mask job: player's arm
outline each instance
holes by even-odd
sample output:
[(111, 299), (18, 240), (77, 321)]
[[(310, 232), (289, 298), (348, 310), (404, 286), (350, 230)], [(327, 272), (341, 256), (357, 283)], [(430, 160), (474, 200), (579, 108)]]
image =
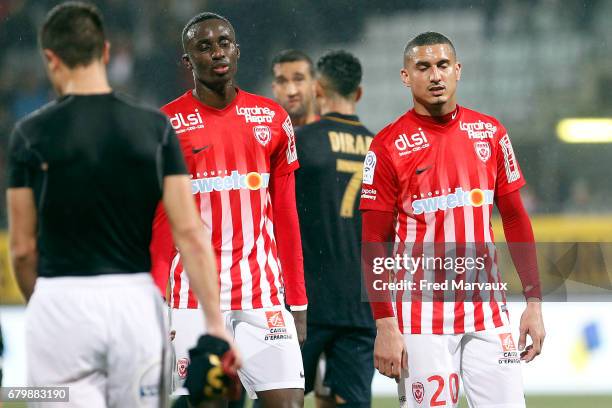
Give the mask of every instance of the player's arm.
[(7, 201), (9, 228), (9, 241), (11, 265), (15, 273), (17, 282), (20, 290), (27, 302), (33, 293), (37, 275), (37, 263), (38, 259), (37, 240), (37, 215), (34, 197), (32, 189), (27, 187), (7, 189)]
[(392, 296), (388, 289), (378, 291), (374, 283), (377, 280), (387, 281), (386, 274), (377, 274), (374, 268), (376, 258), (383, 260), (389, 255), (387, 251), (388, 243), (393, 241), (397, 198), (399, 194), (399, 184), (394, 164), (392, 159), (385, 147), (386, 130), (382, 130), (374, 139), (364, 160), (363, 171), (363, 182), (360, 206), (362, 213), (362, 257), (364, 280), (371, 307), (377, 327), (377, 333), (374, 349), (374, 365), (382, 374), (399, 380), (400, 373), (402, 368), (407, 368), (407, 356), (402, 335), (392, 305)]
[(172, 239), (172, 235), (167, 216), (164, 210), (163, 201), (157, 207), (153, 224), (150, 248), (151, 258), (151, 274), (156, 285), (159, 289), (163, 297), (166, 298), (167, 287), (171, 267), (171, 263), (175, 247)]
[[(524, 294), (527, 301), (527, 306), (521, 318), (520, 327), (519, 350), (523, 351), (520, 357), (528, 363), (541, 353), (545, 332), (541, 309), (541, 302), (542, 298), (534, 235), (529, 217), (523, 205), (519, 190), (515, 190), (507, 194), (497, 197), (496, 203), (501, 216), (506, 239), (512, 259), (522, 284)], [(532, 338), (532, 344), (526, 347), (526, 338), (528, 334)]]
[(279, 175), (275, 175), (271, 178), (270, 189), (274, 219), (274, 226), (277, 246), (285, 283), (286, 301), (292, 312), (295, 322), (300, 344), (304, 343), (306, 336), (306, 317), (307, 299), (305, 286), (302, 249), (299, 222), (296, 205), (295, 186), (295, 177), (293, 171)]
[(294, 172), (298, 167), (295, 134), (289, 116), (280, 107), (282, 114), (278, 116), (281, 120), (279, 136), (271, 153), (271, 178), (269, 188), (272, 204), (276, 242), (284, 280), (286, 302), (290, 307), (294, 318), (300, 344), (306, 339), (306, 318), (307, 300), (304, 277), (302, 248), (296, 202)]
[(405, 350), (404, 343), (391, 302), (391, 295), (388, 290), (374, 291), (374, 281), (384, 275), (374, 274), (374, 265), (375, 259), (383, 259), (388, 256), (386, 243), (391, 242), (393, 238), (394, 228), (394, 213), (385, 211), (367, 210), (362, 212), (362, 257), (365, 283), (373, 315), (376, 322), (377, 332), (374, 349), (374, 364), (381, 374), (397, 379), (400, 375), (400, 368), (407, 368), (407, 356)]
[(526, 184), (512, 146), (510, 138), (505, 128), (499, 123), (498, 130), (499, 138), (496, 143), (496, 154), (497, 176), (495, 191), (495, 200), (501, 216), (506, 238), (513, 261), (522, 283), (525, 296), (527, 300), (527, 307), (521, 318), (519, 348), (523, 349), (526, 345), (526, 336), (530, 335), (533, 344), (527, 347), (521, 355), (522, 359), (530, 361), (540, 353), (545, 334), (541, 311), (541, 294), (534, 236), (530, 221), (521, 199), (519, 189)]
[(16, 275), (17, 284), (27, 302), (33, 293), (37, 275), (38, 254), (37, 243), (37, 215), (36, 204), (31, 184), (34, 177), (33, 171), (34, 167), (30, 161), (32, 156), (27, 148), (29, 144), (21, 130), (20, 125), (16, 125), (9, 139), (8, 158), (8, 176), (7, 205), (9, 228), (9, 245), (11, 265)]

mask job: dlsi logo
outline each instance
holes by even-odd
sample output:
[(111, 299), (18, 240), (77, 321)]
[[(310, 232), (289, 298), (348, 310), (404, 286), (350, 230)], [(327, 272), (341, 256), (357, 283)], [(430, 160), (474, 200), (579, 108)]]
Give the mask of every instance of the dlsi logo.
[(201, 178), (191, 180), (192, 188), (192, 194), (205, 193), (209, 193), (215, 191), (225, 191), (245, 189), (252, 190), (258, 190), (262, 188), (267, 188), (269, 184), (270, 173), (266, 173), (250, 172), (246, 174), (240, 174), (237, 170), (233, 170), (230, 175), (213, 177)]
[(177, 113), (173, 116), (169, 118), (171, 126), (175, 129), (176, 133), (179, 134), (189, 130), (199, 129), (204, 127), (202, 118), (197, 108), (194, 112), (185, 114), (181, 112)]
[(399, 153), (399, 156), (404, 156), (425, 148), (430, 147), (426, 136), (424, 132), (420, 127), (417, 132), (408, 136), (404, 133), (400, 134), (394, 142), (395, 146)]
[(454, 193), (439, 196), (420, 199), (412, 202), (412, 208), (415, 215), (426, 213), (432, 213), (441, 210), (451, 209), (466, 206), (479, 207), (485, 205), (493, 205), (494, 190), (484, 190), (477, 188), (468, 191), (464, 191), (461, 187), (455, 189)]

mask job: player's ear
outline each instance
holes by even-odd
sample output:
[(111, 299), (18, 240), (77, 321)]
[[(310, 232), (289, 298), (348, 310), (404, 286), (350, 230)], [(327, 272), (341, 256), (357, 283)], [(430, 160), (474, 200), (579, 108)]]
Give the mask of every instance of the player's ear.
[(104, 65), (107, 65), (109, 63), (110, 59), (110, 53), (111, 45), (109, 41), (105, 41), (102, 53), (102, 58)]
[(457, 76), (457, 81), (459, 81), (461, 76), (461, 70), (462, 66), (461, 63), (457, 62), (455, 65), (456, 73), (457, 71), (456, 78)]
[(363, 94), (363, 89), (360, 85), (355, 92), (355, 102), (358, 102), (361, 98)]
[(317, 79), (315, 82), (315, 94), (316, 98), (319, 98), (324, 96), (324, 90), (320, 80)]
[(193, 66), (189, 58), (188, 53), (187, 55), (186, 53), (182, 55), (181, 59), (184, 65), (190, 70), (194, 69), (193, 68)]
[(43, 56), (49, 71), (54, 71), (59, 67), (60, 63), (61, 62), (59, 58), (52, 50), (48, 49), (43, 49)]
[(237, 42), (236, 45), (237, 53), (236, 51), (237, 57), (238, 60), (240, 57), (240, 46)]
[(400, 76), (401, 80), (404, 84), (407, 87), (411, 87), (411, 83), (409, 75), (407, 70), (405, 67), (400, 70)]

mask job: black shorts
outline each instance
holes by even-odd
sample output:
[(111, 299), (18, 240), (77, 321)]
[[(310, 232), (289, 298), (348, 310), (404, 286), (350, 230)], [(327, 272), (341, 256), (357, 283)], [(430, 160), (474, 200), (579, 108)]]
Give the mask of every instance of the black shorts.
[(307, 338), (302, 350), (305, 378), (305, 394), (313, 391), (320, 357), (324, 352), (326, 361), (326, 366), (322, 384), (330, 390), (330, 395), (337, 396), (351, 404), (362, 404), (369, 407), (371, 403), (371, 384), (374, 373), (373, 352), (376, 331), (372, 329), (315, 325), (308, 325)]

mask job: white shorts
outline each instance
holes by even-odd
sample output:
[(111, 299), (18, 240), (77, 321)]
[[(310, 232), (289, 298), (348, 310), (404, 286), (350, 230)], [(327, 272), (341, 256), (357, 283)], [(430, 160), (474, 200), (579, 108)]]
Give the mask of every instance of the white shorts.
[[(303, 364), (294, 321), (291, 313), (279, 307), (272, 309), (262, 309), (222, 312), (226, 327), (233, 336), (242, 358), (242, 367), (238, 373), (244, 387), (251, 399), (257, 399), (256, 392), (278, 389), (304, 388)], [(176, 333), (173, 343), (175, 355), (175, 363), (173, 369), (173, 388), (176, 395), (183, 395), (188, 392), (182, 387), (189, 362), (188, 350), (194, 347), (200, 335), (204, 334), (204, 317), (201, 309), (171, 309), (171, 327)]]
[(404, 339), (408, 354), (408, 374), (404, 369), (398, 387), (398, 391), (401, 408), (432, 407), (458, 407), (460, 380), (461, 378), (470, 407), (487, 408), (524, 408), (525, 404), (519, 354), (508, 326), (503, 326), (496, 329), (456, 335), (410, 334), (404, 334)]
[[(69, 403), (59, 404), (63, 407), (105, 408), (110, 407), (159, 407), (166, 403), (169, 389), (167, 378), (161, 378), (168, 371), (161, 365), (168, 362), (163, 357), (169, 347), (163, 301), (149, 273), (105, 275), (87, 277), (37, 278), (35, 289), (26, 309), (26, 342), (28, 386), (69, 386)], [(41, 403), (30, 407), (56, 407), (56, 403)]]

